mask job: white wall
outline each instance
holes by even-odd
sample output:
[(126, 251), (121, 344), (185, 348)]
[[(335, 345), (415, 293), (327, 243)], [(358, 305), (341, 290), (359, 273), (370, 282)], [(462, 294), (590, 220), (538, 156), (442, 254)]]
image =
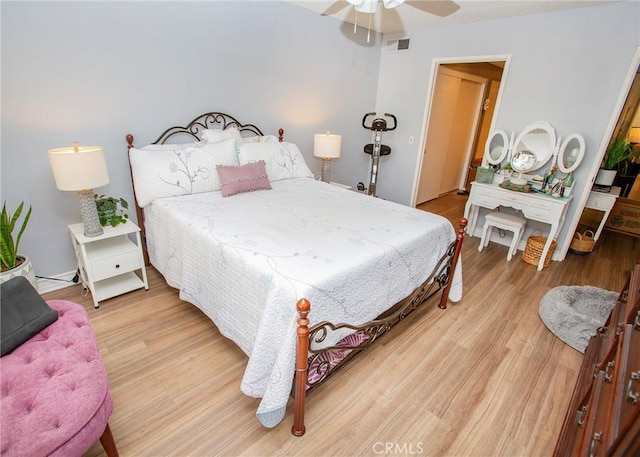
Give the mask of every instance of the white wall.
[[(154, 139), (167, 126), (178, 124), (209, 110), (225, 111), (244, 121), (257, 123), (268, 134), (284, 126), (287, 139), (299, 144), (314, 172), (319, 173), (320, 161), (311, 157), (313, 134), (327, 130), (343, 134), (342, 157), (333, 163), (332, 178), (348, 184), (368, 181), (369, 157), (361, 151), (371, 136), (360, 125), (364, 113), (374, 110), (396, 114), (400, 126), (382, 138), (394, 151), (381, 159), (378, 196), (410, 205), (428, 98), (433, 58), (512, 54), (496, 127), (518, 131), (534, 120), (548, 120), (562, 137), (578, 131), (587, 140), (587, 158), (576, 175), (579, 192), (590, 185), (584, 180), (597, 152), (633, 54), (639, 43), (640, 3), (627, 2), (521, 17), (442, 27), (410, 33), (411, 51), (392, 54), (381, 52), (377, 36), (367, 45), (364, 34), (353, 35), (351, 26), (285, 2), (0, 2), (2, 51), (1, 197), (13, 209), (21, 200), (34, 207), (31, 223), (24, 235), (20, 251), (32, 258), (37, 274), (49, 276), (75, 269), (75, 262), (66, 226), (80, 219), (74, 194), (56, 190), (46, 155), (48, 149), (69, 145), (73, 141), (104, 146), (112, 183), (96, 190), (133, 201), (124, 136), (133, 132), (139, 146)], [(414, 145), (408, 145), (408, 136), (415, 136)]]
[(282, 2), (1, 2), (2, 73), (1, 194), (12, 210), (21, 200), (34, 207), (32, 218), (19, 250), (32, 258), (37, 275), (50, 276), (76, 269), (67, 225), (80, 220), (75, 194), (56, 190), (47, 157), (47, 149), (71, 145), (74, 140), (86, 145), (101, 145), (105, 149), (111, 182), (97, 191), (133, 201), (124, 134), (134, 133), (138, 147), (155, 139), (165, 128), (186, 122), (211, 109), (226, 112), (245, 122), (254, 122), (268, 134), (285, 127), (285, 139), (298, 143), (312, 169), (319, 175), (320, 161), (312, 157), (313, 134), (327, 130), (343, 134), (343, 155), (332, 166), (334, 179), (355, 184), (350, 172), (362, 164), (362, 146), (368, 137), (359, 124), (363, 114), (374, 109), (379, 60), (379, 44), (365, 44), (363, 35), (348, 35), (340, 21)]
[[(591, 187), (588, 176), (597, 159), (601, 143), (635, 52), (640, 43), (640, 2), (632, 1), (534, 15), (439, 27), (410, 33), (411, 47), (409, 52), (382, 53), (376, 105), (377, 110), (394, 113), (398, 118), (399, 128), (388, 136), (386, 144), (392, 147), (393, 153), (381, 168), (377, 195), (410, 205), (421, 141), (408, 144), (409, 135), (421, 139), (429, 99), (430, 81), (433, 60), (457, 57), (511, 55), (507, 73), (503, 81), (503, 94), (494, 127), (518, 133), (533, 121), (547, 120), (563, 138), (575, 132), (585, 136), (587, 150), (584, 162), (575, 174), (577, 185), (575, 200)], [(571, 221), (578, 206), (574, 202), (568, 210), (567, 221)], [(570, 224), (565, 224), (559, 240), (563, 240)]]

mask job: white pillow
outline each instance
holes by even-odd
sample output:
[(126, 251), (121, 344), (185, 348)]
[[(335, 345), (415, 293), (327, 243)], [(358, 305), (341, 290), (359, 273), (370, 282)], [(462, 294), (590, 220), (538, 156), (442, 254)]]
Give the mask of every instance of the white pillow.
[(263, 136), (257, 136), (243, 137), (242, 139), (242, 143), (273, 142), (277, 142), (279, 141), (277, 137), (273, 135), (267, 135)]
[(150, 150), (130, 148), (129, 155), (137, 203), (141, 208), (158, 198), (220, 190), (221, 184), (216, 169), (216, 165), (239, 166), (235, 138), (223, 142), (175, 150)]
[(240, 165), (243, 165), (264, 160), (266, 164), (266, 171), (270, 182), (291, 178), (308, 177), (313, 177), (313, 174), (307, 165), (301, 153), (296, 144), (284, 142), (267, 142), (261, 143), (250, 142), (240, 144), (239, 161)]
[(234, 127), (230, 127), (224, 130), (218, 129), (204, 129), (201, 134), (202, 140), (207, 143), (216, 143), (228, 140), (229, 139), (235, 139), (237, 144), (240, 144), (242, 141), (242, 137), (239, 130)]
[(201, 142), (190, 142), (192, 143), (172, 144), (150, 144), (143, 147), (140, 149), (146, 150), (165, 151), (169, 150), (170, 151), (180, 150), (192, 147), (200, 147), (205, 143)]

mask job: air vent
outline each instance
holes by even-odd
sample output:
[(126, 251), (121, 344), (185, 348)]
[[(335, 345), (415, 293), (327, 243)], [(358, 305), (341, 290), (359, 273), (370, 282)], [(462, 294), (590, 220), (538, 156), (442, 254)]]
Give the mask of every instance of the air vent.
[(387, 40), (385, 44), (385, 51), (389, 52), (408, 51), (410, 47), (410, 39), (405, 37), (406, 38), (392, 38)]

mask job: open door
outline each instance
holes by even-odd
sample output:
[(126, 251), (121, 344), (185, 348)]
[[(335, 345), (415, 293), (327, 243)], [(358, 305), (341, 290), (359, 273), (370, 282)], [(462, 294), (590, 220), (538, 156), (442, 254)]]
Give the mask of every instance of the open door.
[(437, 68), (432, 99), (426, 128), (424, 146), (416, 192), (415, 206), (457, 189), (463, 191), (466, 184), (468, 172), (478, 150), (481, 158), (485, 143), (480, 138), (484, 131), (485, 139), (491, 125), (496, 102), (489, 94), (498, 93), (505, 61), (490, 62), (439, 64)]

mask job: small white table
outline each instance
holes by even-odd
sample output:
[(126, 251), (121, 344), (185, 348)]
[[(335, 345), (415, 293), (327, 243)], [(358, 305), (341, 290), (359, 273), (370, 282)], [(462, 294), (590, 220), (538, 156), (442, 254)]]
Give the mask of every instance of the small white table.
[[(103, 227), (104, 234), (94, 237), (85, 237), (84, 232), (84, 224), (80, 223), (69, 225), (69, 228), (83, 287), (90, 290), (95, 308), (99, 308), (100, 301), (134, 290), (141, 288), (149, 289), (146, 271), (143, 258), (140, 232), (140, 228), (131, 221), (113, 227), (109, 226)], [(136, 243), (129, 238), (129, 234), (135, 234)], [(134, 272), (140, 269), (142, 279)]]
[(614, 206), (618, 197), (620, 196), (621, 191), (620, 187), (612, 186), (609, 192), (591, 191), (585, 206), (587, 208), (605, 212), (594, 236), (594, 241), (597, 241), (601, 233), (610, 213)]
[(542, 222), (551, 225), (547, 238), (537, 269), (541, 271), (544, 266), (544, 261), (551, 246), (552, 241), (556, 237), (563, 225), (569, 203), (573, 197), (554, 197), (541, 193), (524, 193), (501, 188), (496, 184), (480, 183), (473, 181), (471, 185), (471, 191), (465, 207), (464, 217), (468, 219), (467, 233), (473, 237), (480, 207), (494, 209), (499, 206), (510, 207), (521, 211), (527, 219)]

